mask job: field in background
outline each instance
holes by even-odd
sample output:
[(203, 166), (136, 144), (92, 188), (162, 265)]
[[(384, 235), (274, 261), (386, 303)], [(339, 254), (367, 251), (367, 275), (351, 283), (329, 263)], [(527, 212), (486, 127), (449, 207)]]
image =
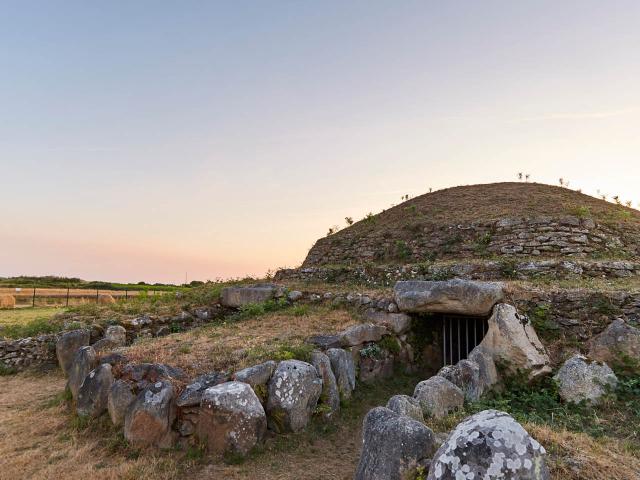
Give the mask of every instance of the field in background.
[(164, 294), (169, 292), (165, 290), (117, 290), (85, 289), (71, 288), (68, 290), (65, 288), (35, 288), (35, 303), (34, 300), (34, 288), (28, 288), (0, 287), (0, 295), (12, 295), (16, 300), (16, 308), (31, 307), (35, 306), (39, 307), (72, 306), (87, 303), (96, 303), (100, 301), (100, 296), (109, 295), (117, 300), (125, 300), (129, 298), (144, 295), (151, 296)]
[(23, 325), (36, 320), (45, 319), (49, 320), (56, 314), (60, 312), (64, 312), (65, 308), (55, 307), (36, 307), (34, 308), (0, 309), (0, 327), (7, 325)]

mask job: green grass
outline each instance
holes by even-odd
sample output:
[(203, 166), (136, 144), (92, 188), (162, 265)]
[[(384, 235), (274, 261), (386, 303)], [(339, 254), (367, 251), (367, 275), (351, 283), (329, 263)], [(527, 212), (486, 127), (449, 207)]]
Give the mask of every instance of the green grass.
[(62, 328), (62, 321), (53, 317), (58, 313), (66, 311), (60, 308), (37, 308), (23, 308), (8, 310), (0, 310), (0, 337), (15, 338), (19, 338), (30, 337), (46, 333), (50, 333), (58, 331)]
[(496, 409), (509, 413), (519, 422), (550, 426), (554, 429), (565, 429), (569, 431), (584, 433), (594, 438), (609, 437), (626, 439), (631, 447), (636, 451), (640, 451), (640, 432), (637, 427), (640, 423), (640, 369), (635, 366), (627, 367), (616, 367), (619, 383), (618, 388), (607, 396), (601, 405), (593, 407), (562, 402), (558, 392), (558, 388), (552, 378), (546, 377), (533, 384), (527, 384), (523, 378), (513, 377), (506, 380), (504, 391), (491, 394), (477, 402), (465, 404), (464, 409), (436, 422), (434, 426), (437, 430), (446, 431), (454, 427), (466, 416), (488, 409)]

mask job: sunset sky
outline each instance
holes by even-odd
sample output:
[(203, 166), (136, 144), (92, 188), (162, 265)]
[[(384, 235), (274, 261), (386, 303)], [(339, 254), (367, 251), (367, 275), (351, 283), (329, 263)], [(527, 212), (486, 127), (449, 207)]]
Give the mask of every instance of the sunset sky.
[(559, 176), (570, 180), (570, 187), (640, 202), (640, 1), (624, 1), (274, 1), (107, 1), (0, 1), (0, 276), (53, 274), (116, 281), (177, 282), (240, 276), (299, 264), (315, 240), (348, 215), (357, 219), (399, 202), (401, 197), (455, 185), (516, 180), (517, 171), (530, 173), (534, 181), (557, 184)]

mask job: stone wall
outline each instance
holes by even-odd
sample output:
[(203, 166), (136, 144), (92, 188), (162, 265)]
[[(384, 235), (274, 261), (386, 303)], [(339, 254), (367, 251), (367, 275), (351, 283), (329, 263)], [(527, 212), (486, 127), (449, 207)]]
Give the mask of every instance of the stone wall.
[(536, 278), (563, 279), (576, 278), (581, 276), (595, 278), (626, 278), (640, 275), (640, 261), (592, 261), (573, 259), (529, 260), (525, 261), (514, 258), (507, 258), (500, 260), (453, 263), (429, 263), (398, 265), (390, 264), (385, 265), (327, 266), (305, 267), (279, 270), (274, 277), (278, 282), (289, 281), (320, 282), (327, 283), (352, 283), (380, 287), (390, 287), (400, 280), (442, 280), (456, 277), (475, 280), (524, 280)]
[(317, 241), (303, 263), (303, 267), (327, 265), (378, 263), (413, 263), (443, 259), (483, 257), (494, 255), (502, 256), (579, 257), (621, 257), (632, 258), (640, 255), (640, 232), (623, 222), (607, 224), (596, 223), (590, 218), (579, 218), (572, 215), (560, 218), (542, 217), (521, 219), (507, 218), (494, 222), (480, 222), (468, 224), (454, 224), (443, 226), (422, 226), (415, 228), (409, 225), (394, 232), (379, 232), (373, 224), (368, 233), (347, 229)]
[(15, 370), (20, 370), (33, 365), (51, 364), (55, 364), (55, 344), (58, 336), (54, 334), (48, 334), (35, 337), (31, 337), (15, 340), (0, 340), (0, 364)]

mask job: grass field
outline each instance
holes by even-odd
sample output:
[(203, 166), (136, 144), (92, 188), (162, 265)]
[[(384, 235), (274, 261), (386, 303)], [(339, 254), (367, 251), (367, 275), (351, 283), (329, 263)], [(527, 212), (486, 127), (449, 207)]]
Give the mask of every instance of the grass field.
[(35, 320), (46, 319), (50, 319), (57, 313), (64, 312), (65, 308), (49, 307), (37, 307), (35, 308), (3, 309), (0, 309), (0, 326), (13, 325), (24, 325)]

